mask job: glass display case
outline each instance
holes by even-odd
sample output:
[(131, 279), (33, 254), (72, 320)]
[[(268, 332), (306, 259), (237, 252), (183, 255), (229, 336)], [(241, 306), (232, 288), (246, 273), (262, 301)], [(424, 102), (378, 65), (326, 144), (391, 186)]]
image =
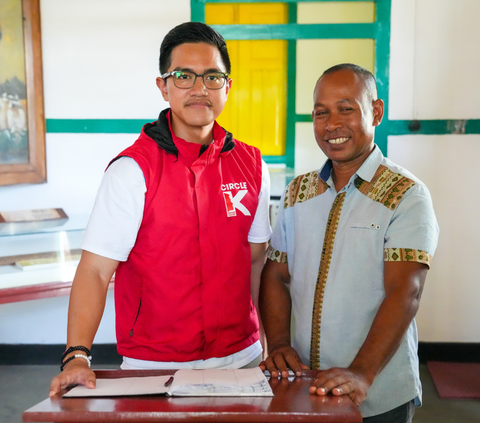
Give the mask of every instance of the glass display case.
[(89, 215), (74, 215), (58, 223), (50, 222), (46, 225), (9, 227), (0, 228), (0, 304), (10, 302), (68, 294), (79, 259), (81, 242)]

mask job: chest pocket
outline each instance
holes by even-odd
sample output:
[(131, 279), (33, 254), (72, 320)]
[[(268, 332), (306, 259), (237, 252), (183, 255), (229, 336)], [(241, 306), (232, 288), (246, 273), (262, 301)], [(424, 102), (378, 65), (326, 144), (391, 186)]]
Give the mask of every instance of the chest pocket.
[(351, 227), (353, 229), (367, 230), (374, 231), (380, 231), (382, 228), (380, 224), (374, 221), (369, 221), (367, 222), (357, 222), (352, 224)]

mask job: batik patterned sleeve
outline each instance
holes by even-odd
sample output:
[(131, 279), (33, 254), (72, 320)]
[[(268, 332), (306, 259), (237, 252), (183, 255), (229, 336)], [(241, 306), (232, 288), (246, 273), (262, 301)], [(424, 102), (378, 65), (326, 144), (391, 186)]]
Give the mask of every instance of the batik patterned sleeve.
[(384, 253), (384, 260), (393, 262), (397, 261), (401, 262), (408, 261), (423, 263), (430, 267), (432, 258), (437, 245), (439, 230), (430, 194), (426, 186), (419, 181), (406, 192), (396, 208), (385, 236)]

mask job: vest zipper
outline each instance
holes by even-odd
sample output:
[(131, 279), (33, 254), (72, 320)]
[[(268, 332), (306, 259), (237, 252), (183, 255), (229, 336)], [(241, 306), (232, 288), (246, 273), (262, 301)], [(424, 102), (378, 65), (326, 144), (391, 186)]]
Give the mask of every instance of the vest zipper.
[(129, 336), (132, 337), (133, 335), (133, 330), (138, 318), (140, 312), (142, 301), (141, 299), (140, 302), (137, 313), (135, 320), (130, 332)]

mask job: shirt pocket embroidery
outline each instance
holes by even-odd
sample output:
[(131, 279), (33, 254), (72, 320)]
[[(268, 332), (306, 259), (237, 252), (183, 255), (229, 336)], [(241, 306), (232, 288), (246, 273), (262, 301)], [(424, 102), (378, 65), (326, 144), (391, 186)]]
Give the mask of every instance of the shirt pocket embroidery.
[(369, 230), (378, 231), (382, 228), (380, 224), (373, 221), (368, 221), (370, 222), (362, 222), (352, 223), (351, 228), (354, 229), (362, 229)]

